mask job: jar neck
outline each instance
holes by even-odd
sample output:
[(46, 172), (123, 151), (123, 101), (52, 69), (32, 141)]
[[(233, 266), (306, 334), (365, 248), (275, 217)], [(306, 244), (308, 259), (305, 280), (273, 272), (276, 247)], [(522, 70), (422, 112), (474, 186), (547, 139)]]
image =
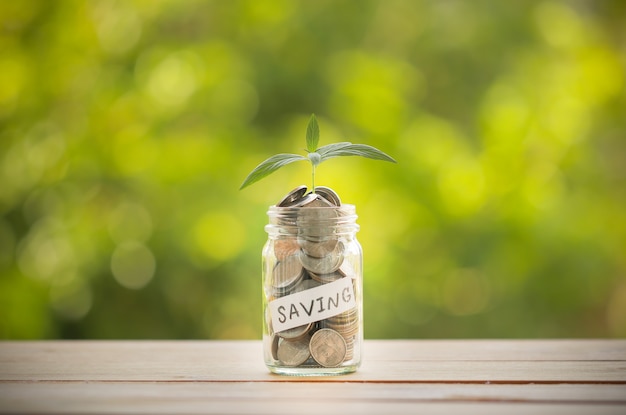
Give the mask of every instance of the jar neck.
[(353, 234), (359, 230), (359, 225), (356, 223), (357, 217), (355, 206), (350, 204), (342, 204), (341, 206), (323, 207), (283, 207), (271, 206), (267, 212), (269, 219), (269, 224), (265, 226), (265, 230), (271, 236), (284, 235), (301, 235), (304, 233), (315, 233), (322, 229), (330, 230), (334, 235)]

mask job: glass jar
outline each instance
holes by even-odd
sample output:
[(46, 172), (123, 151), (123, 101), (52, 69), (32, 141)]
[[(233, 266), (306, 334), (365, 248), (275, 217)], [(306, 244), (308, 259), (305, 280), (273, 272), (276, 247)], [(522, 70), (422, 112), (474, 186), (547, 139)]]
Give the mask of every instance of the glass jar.
[(356, 371), (361, 362), (363, 335), (362, 312), (362, 249), (355, 235), (359, 229), (354, 205), (343, 204), (339, 206), (309, 207), (283, 207), (271, 206), (268, 212), (269, 224), (264, 227), (269, 237), (263, 249), (262, 264), (263, 296), (263, 346), (265, 363), (271, 372), (286, 375), (314, 376), (344, 374)]

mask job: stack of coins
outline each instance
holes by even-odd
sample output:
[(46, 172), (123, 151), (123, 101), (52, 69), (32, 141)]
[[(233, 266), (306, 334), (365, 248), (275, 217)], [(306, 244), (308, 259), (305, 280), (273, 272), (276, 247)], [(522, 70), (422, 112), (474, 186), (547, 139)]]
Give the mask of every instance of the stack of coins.
[[(268, 300), (292, 294), (335, 281), (341, 278), (351, 278), (356, 292), (358, 275), (346, 251), (346, 242), (336, 226), (338, 220), (343, 215), (339, 196), (332, 189), (325, 187), (316, 187), (314, 192), (307, 193), (307, 186), (301, 186), (288, 193), (276, 206), (280, 208), (299, 208), (297, 209), (285, 209), (280, 215), (279, 224), (286, 229), (273, 243), (275, 262), (267, 277), (270, 286), (265, 288)], [(270, 316), (266, 313), (266, 325), (269, 331), (272, 357), (278, 364), (290, 367), (337, 367), (353, 359), (355, 343), (360, 330), (359, 311), (357, 307), (323, 320), (275, 333), (273, 331)], [(307, 209), (327, 207), (332, 209)]]
[[(321, 326), (333, 329), (339, 332), (345, 339), (348, 347), (346, 359), (348, 360), (352, 358), (353, 354), (353, 347), (360, 328), (360, 325), (358, 309), (354, 308), (345, 312), (329, 318), (322, 321)], [(345, 261), (338, 270), (337, 273), (342, 277), (351, 278), (354, 284), (358, 277), (350, 262)], [(356, 285), (354, 288), (354, 292), (358, 292)]]

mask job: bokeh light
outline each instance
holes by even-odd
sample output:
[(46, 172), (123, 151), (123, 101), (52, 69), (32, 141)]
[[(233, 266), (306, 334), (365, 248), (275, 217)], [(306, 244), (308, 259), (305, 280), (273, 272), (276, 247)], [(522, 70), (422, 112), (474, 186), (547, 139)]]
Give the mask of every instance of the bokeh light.
[(310, 167), (298, 162), (239, 192), (240, 183), (259, 162), (276, 153), (303, 153), (309, 114), (316, 113), (321, 129), (321, 145), (346, 140), (373, 145), (398, 159), (397, 165), (349, 157), (327, 161), (316, 170), (316, 184), (333, 187), (345, 202), (356, 205), (364, 256), (365, 335), (369, 338), (576, 337), (625, 337), (626, 325), (626, 3), (618, 0), (531, 0), (523, 2), (366, 0), (324, 1), (279, 0), (187, 1), (103, 0), (69, 1), (21, 0), (0, 3), (0, 339), (67, 338), (149, 338), (198, 339), (261, 338), (261, 250), (265, 240), (266, 209), (297, 185), (310, 184)]

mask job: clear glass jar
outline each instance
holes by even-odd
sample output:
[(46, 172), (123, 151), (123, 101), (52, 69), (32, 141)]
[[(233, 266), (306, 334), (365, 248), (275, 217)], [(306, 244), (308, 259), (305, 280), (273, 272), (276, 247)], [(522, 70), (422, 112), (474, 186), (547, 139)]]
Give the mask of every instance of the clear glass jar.
[(355, 235), (359, 229), (354, 205), (344, 204), (339, 206), (309, 207), (283, 207), (271, 206), (268, 212), (269, 222), (265, 229), (269, 237), (263, 249), (262, 273), (263, 287), (263, 346), (265, 363), (271, 372), (284, 375), (317, 376), (342, 374), (356, 371), (361, 362), (363, 335), (362, 312), (362, 249)]

